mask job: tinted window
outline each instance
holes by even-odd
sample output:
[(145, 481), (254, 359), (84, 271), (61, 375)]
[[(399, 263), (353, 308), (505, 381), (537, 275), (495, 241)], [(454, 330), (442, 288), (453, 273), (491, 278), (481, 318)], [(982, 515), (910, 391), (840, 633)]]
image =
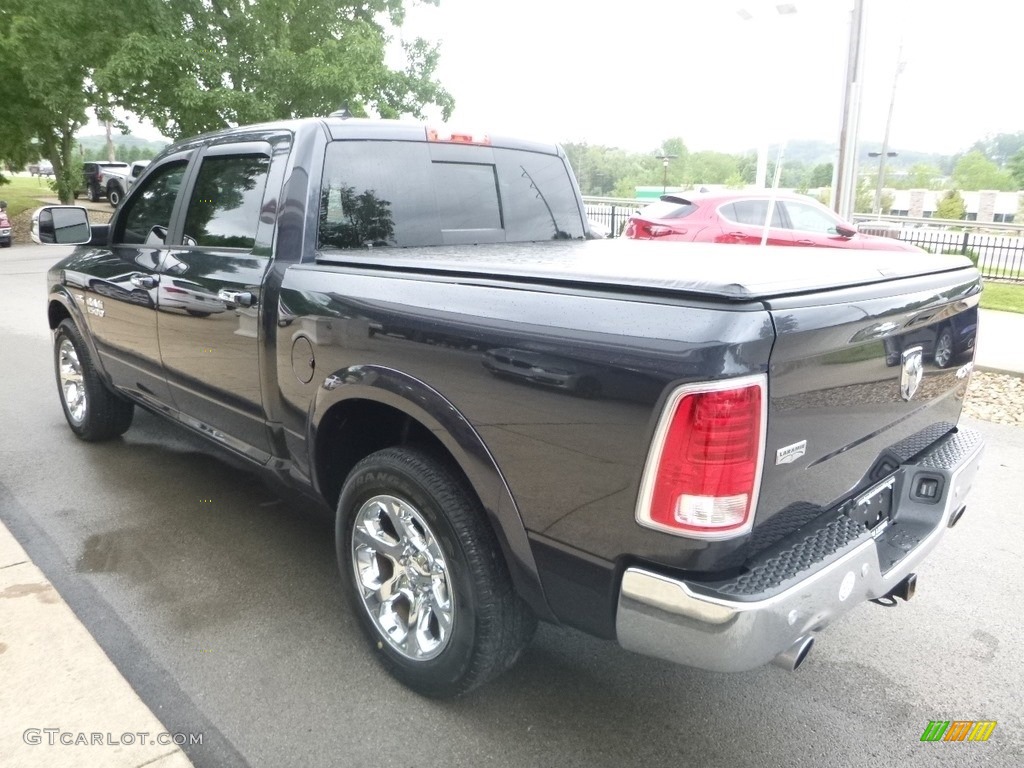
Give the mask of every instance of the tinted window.
[(802, 231), (829, 234), (836, 234), (836, 220), (828, 213), (808, 204), (796, 202), (786, 201), (785, 206), (793, 229)]
[(195, 245), (218, 248), (241, 248), (250, 249), (254, 246), (270, 161), (266, 155), (209, 156), (203, 160), (189, 202), (184, 228), (185, 242), (195, 241)]
[(135, 193), (126, 200), (113, 240), (115, 243), (161, 245), (165, 242), (175, 202), (187, 164), (184, 159), (166, 164), (157, 169)]
[(471, 146), (442, 146), (419, 142), (337, 141), (328, 146), (321, 199), (319, 238), (322, 248), (356, 248), (388, 245), (401, 247), (473, 242), (510, 242), (584, 237), (584, 224), (571, 179), (560, 157), (540, 153)]
[[(755, 200), (744, 200), (724, 205), (719, 210), (721, 215), (725, 218), (739, 224), (763, 227), (767, 217), (768, 200), (759, 199)], [(773, 213), (771, 227), (783, 228), (780, 204), (776, 203)]]

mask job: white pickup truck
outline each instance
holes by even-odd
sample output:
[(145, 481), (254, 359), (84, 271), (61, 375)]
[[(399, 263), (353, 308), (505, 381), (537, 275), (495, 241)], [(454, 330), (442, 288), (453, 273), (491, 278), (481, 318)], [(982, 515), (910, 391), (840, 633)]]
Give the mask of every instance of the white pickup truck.
[(117, 206), (136, 179), (138, 179), (149, 164), (150, 160), (139, 160), (131, 163), (127, 169), (123, 171), (117, 168), (104, 168), (103, 173), (103, 181), (106, 191), (107, 198), (113, 208)]

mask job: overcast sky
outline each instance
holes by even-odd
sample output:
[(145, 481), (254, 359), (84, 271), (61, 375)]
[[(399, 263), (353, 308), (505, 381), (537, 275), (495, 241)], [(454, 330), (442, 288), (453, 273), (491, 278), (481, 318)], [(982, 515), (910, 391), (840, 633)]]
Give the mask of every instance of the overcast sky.
[[(441, 42), (440, 79), (457, 100), (452, 122), (456, 127), (561, 142), (588, 142), (638, 151), (655, 151), (664, 139), (680, 136), (691, 150), (742, 151), (765, 141), (819, 139), (838, 143), (852, 0), (647, 0), (607, 3), (590, 0), (440, 0), (440, 6), (412, 5), (401, 35), (421, 36)], [(900, 43), (906, 64), (899, 81), (889, 146), (951, 154), (965, 149), (984, 135), (1024, 130), (1024, 103), (1020, 96), (1024, 3), (1007, 0), (865, 0), (865, 54), (860, 133), (862, 141), (882, 141)], [(780, 15), (778, 6), (789, 6), (796, 11)]]
[[(664, 138), (681, 136), (690, 149), (744, 150), (763, 140), (820, 139), (838, 142), (852, 0), (790, 0), (797, 12), (780, 15), (777, 0), (649, 0), (609, 3), (580, 0), (440, 0), (440, 7), (422, 6), (411, 9), (402, 34), (417, 34), (442, 42), (439, 78), (457, 100), (453, 124), (556, 141), (583, 141), (640, 151), (656, 149)], [(865, 64), (860, 133), (862, 140), (882, 140), (901, 38), (906, 65), (898, 83), (890, 146), (947, 153), (958, 152), (986, 134), (1024, 130), (1024, 102), (1020, 97), (1024, 3), (1007, 0), (865, 0)]]

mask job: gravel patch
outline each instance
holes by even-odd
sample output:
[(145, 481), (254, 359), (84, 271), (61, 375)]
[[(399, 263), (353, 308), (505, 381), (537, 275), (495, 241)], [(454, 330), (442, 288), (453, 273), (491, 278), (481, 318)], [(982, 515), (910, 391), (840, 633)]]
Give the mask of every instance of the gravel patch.
[(981, 420), (1024, 427), (1024, 377), (976, 370), (972, 375), (963, 410), (964, 415)]

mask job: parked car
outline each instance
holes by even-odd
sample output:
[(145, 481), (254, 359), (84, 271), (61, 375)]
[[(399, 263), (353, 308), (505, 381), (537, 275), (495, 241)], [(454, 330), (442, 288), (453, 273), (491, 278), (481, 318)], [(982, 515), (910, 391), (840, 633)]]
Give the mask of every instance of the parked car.
[(126, 173), (130, 170), (128, 163), (122, 162), (100, 161), (91, 161), (83, 164), (83, 177), (84, 191), (92, 202), (97, 202), (103, 197), (107, 196), (106, 180), (104, 175), (108, 170)]
[[(630, 218), (623, 234), (626, 238), (761, 245), (772, 194), (768, 192), (749, 192), (728, 191), (719, 193), (682, 193), (665, 195)], [(768, 245), (803, 246), (922, 252), (919, 247), (896, 239), (859, 233), (855, 227), (811, 197), (789, 193), (776, 193), (767, 241)]]
[[(82, 245), (49, 271), (47, 305), (59, 402), (72, 433), (89, 442), (115, 438), (129, 429), (136, 405), (166, 417), (304, 494), (307, 505), (332, 515), (341, 582), (371, 653), (399, 680), (427, 696), (458, 695), (495, 677), (516, 662), (540, 619), (574, 627), (641, 653), (713, 671), (746, 671), (772, 661), (792, 671), (802, 663), (823, 627), (861, 603), (912, 598), (919, 564), (961, 517), (979, 465), (984, 438), (958, 423), (972, 361), (948, 373), (925, 365), (917, 333), (977, 307), (982, 287), (977, 270), (966, 257), (865, 251), (856, 259), (830, 259), (810, 250), (593, 240), (566, 154), (556, 145), (443, 131), (417, 124), (333, 116), (228, 129), (177, 143), (158, 157), (105, 224), (91, 227), (82, 207), (48, 206), (37, 211), (32, 236), (39, 242)], [(877, 647), (896, 664), (902, 641), (887, 628)], [(889, 348), (899, 351), (899, 366), (886, 366)]]
[(41, 161), (41, 162), (28, 165), (28, 170), (31, 176), (54, 176), (54, 170), (52, 164), (47, 161)]
[(107, 199), (112, 207), (116, 207), (133, 184), (142, 174), (151, 161), (142, 160), (131, 163), (128, 169), (123, 171), (114, 167), (105, 168), (102, 172), (102, 183), (105, 189)]
[(0, 201), (0, 247), (10, 247), (12, 243), (13, 233), (13, 229), (8, 215), (6, 210), (7, 206), (6, 201)]

